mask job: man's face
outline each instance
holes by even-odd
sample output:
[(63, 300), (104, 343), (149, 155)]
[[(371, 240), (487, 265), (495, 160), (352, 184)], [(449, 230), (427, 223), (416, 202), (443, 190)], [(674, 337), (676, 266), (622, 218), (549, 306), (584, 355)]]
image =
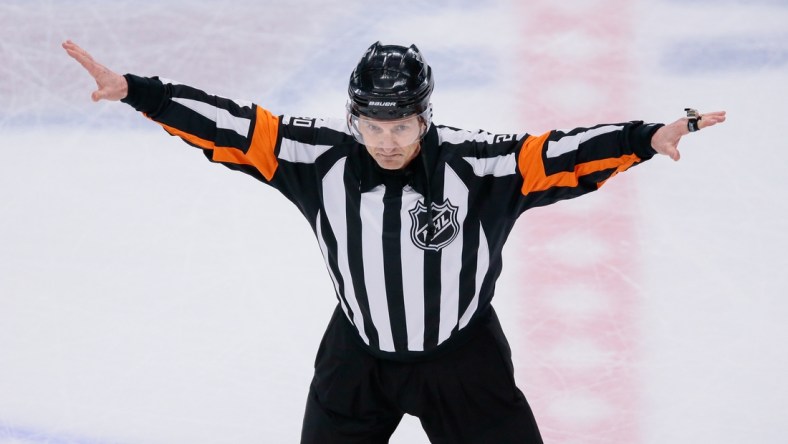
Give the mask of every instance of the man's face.
[(362, 136), (367, 150), (380, 167), (389, 170), (395, 170), (403, 168), (409, 164), (419, 153), (421, 136), (424, 125), (419, 116), (411, 116), (396, 120), (376, 120), (361, 116), (358, 120), (357, 127)]

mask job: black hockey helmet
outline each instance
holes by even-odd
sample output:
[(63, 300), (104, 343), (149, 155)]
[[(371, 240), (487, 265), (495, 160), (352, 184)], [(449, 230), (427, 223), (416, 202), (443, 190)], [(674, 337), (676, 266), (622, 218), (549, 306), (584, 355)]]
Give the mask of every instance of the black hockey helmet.
[[(392, 120), (414, 115), (429, 114), (430, 97), (434, 87), (434, 82), (431, 69), (415, 45), (408, 47), (393, 45), (384, 45), (377, 42), (369, 47), (350, 76), (348, 92), (350, 100), (348, 110), (351, 115), (368, 117), (373, 119)], [(425, 122), (429, 127), (429, 121)]]

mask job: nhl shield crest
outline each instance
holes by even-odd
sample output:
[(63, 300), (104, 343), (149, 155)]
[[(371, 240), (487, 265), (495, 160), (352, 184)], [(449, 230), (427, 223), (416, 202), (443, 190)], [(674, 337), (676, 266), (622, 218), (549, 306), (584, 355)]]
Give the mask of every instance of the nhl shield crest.
[(423, 250), (429, 250), (438, 251), (451, 243), (457, 236), (459, 232), (459, 224), (457, 219), (458, 207), (453, 205), (446, 199), (441, 205), (432, 204), (432, 216), (434, 228), (434, 232), (432, 238), (427, 243), (428, 229), (427, 219), (428, 215), (427, 209), (423, 202), (418, 201), (415, 207), (408, 211), (412, 219), (411, 235), (412, 243)]

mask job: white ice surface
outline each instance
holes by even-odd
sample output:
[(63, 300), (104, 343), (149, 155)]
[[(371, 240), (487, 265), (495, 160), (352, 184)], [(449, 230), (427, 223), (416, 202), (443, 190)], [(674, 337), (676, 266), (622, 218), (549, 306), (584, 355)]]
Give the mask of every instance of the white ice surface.
[[(783, 1), (532, 2), (482, 1), (396, 3), (379, 1), (221, 2), (69, 0), (58, 2), (7, 0), (0, 3), (0, 387), (0, 443), (297, 443), (315, 351), (336, 299), (310, 227), (294, 207), (273, 190), (248, 177), (209, 163), (198, 151), (169, 136), (123, 104), (89, 102), (93, 82), (58, 46), (70, 37), (114, 70), (176, 79), (228, 97), (252, 100), (281, 115), (343, 115), (347, 75), (361, 53), (372, 41), (417, 43), (436, 71), (435, 122), (512, 134), (598, 123), (572, 120), (560, 109), (577, 109), (579, 115), (599, 113), (620, 120), (673, 121), (685, 106), (728, 110), (728, 123), (682, 140), (679, 164), (661, 157), (613, 179), (598, 193), (524, 215), (512, 236), (495, 304), (511, 342), (519, 381), (539, 418), (564, 414), (566, 431), (546, 420), (543, 432), (550, 443), (609, 443), (615, 431), (582, 432), (584, 426), (616, 411), (575, 386), (575, 393), (553, 394), (529, 383), (529, 374), (547, 369), (556, 373), (595, 368), (616, 360), (616, 353), (598, 348), (600, 337), (575, 338), (560, 330), (547, 331), (562, 346), (544, 350), (522, 317), (531, 307), (522, 271), (545, 255), (564, 259), (568, 270), (604, 259), (616, 241), (590, 239), (582, 223), (570, 227), (563, 242), (540, 246), (528, 223), (586, 214), (599, 206), (617, 208), (612, 196), (626, 186), (635, 200), (593, 224), (629, 221), (636, 233), (615, 254), (625, 250), (638, 269), (631, 282), (635, 303), (625, 319), (637, 332), (618, 367), (637, 375), (631, 395), (639, 400), (627, 420), (639, 443), (783, 443), (788, 435), (788, 325), (788, 211), (784, 125), (788, 118), (788, 5)], [(557, 54), (581, 68), (605, 51), (590, 36), (596, 23), (610, 23), (611, 2), (618, 15), (613, 22), (632, 37), (622, 102), (587, 84), (618, 69), (583, 72), (570, 82), (530, 84), (530, 55)], [(546, 304), (569, 317), (603, 316), (604, 284), (578, 281), (554, 291)], [(392, 439), (395, 444), (427, 442), (416, 418), (407, 417)], [(528, 19), (566, 16), (550, 39), (528, 34)], [(529, 101), (537, 92), (551, 103)]]

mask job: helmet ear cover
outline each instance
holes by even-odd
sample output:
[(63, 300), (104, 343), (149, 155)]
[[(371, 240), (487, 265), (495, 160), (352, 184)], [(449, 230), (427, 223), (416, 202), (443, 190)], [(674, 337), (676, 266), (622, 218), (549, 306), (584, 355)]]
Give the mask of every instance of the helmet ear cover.
[(382, 45), (378, 41), (369, 47), (350, 76), (348, 91), (350, 100), (347, 111), (352, 115), (384, 120), (392, 120), (423, 113), (430, 108), (430, 97), (434, 87), (434, 81), (431, 69), (415, 45), (408, 47), (393, 45)]

